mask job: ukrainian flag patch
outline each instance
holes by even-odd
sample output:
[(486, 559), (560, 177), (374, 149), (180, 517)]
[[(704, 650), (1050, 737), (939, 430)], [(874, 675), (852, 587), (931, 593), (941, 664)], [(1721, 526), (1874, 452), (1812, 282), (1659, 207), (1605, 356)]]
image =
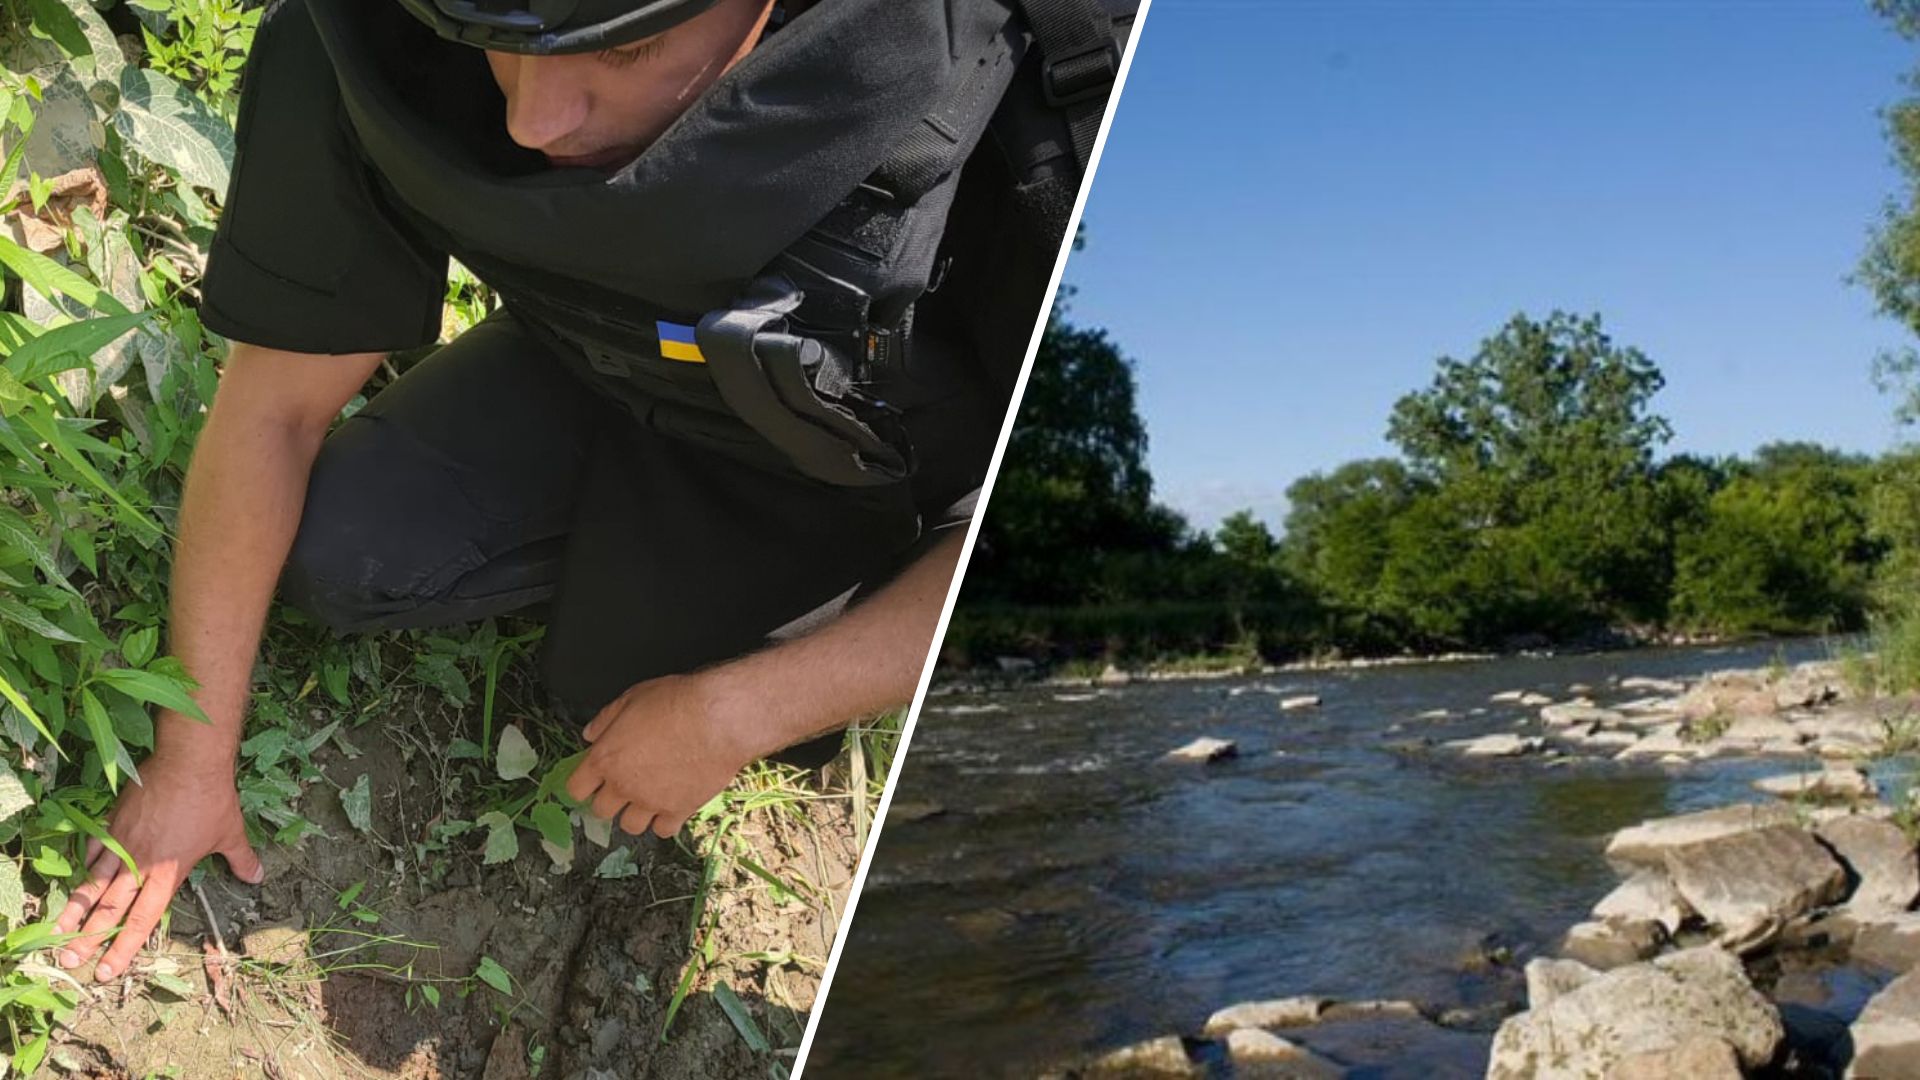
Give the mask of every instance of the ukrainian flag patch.
[(656, 321), (661, 356), (666, 359), (694, 363), (705, 363), (706, 359), (696, 340), (696, 327), (663, 321)]

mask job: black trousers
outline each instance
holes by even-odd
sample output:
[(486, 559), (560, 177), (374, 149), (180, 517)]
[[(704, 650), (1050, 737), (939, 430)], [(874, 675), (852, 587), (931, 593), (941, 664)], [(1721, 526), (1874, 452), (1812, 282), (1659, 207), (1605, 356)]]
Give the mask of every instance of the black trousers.
[[(442, 626), (546, 606), (550, 615), (540, 666), (556, 706), (582, 725), (633, 683), (737, 657), (838, 611), (864, 586), (881, 582), (916, 555), (921, 523), (906, 485), (850, 490), (765, 471), (656, 431), (570, 374), (504, 310), (426, 357), (335, 430), (315, 461), (301, 524), (281, 584), (282, 596), (340, 632)], [(803, 764), (823, 764), (839, 744), (829, 735), (782, 757)]]

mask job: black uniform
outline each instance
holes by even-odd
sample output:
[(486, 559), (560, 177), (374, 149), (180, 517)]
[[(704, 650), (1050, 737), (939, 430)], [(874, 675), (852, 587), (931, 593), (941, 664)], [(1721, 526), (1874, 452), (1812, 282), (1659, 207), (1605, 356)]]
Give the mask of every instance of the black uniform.
[[(556, 700), (583, 721), (633, 683), (738, 656), (833, 613), (861, 588), (876, 585), (924, 550), (929, 529), (966, 520), (990, 455), (1006, 400), (964, 362), (916, 365), (927, 374), (897, 399), (920, 466), (908, 482), (846, 488), (801, 476), (748, 427), (688, 422), (688, 410), (638, 404), (557, 344), (539, 316), (510, 304), (411, 369), (329, 437), (315, 464), (303, 519), (282, 586), (286, 596), (337, 628), (417, 627), (477, 619), (552, 600), (544, 669)], [(234, 176), (204, 279), (202, 321), (235, 341), (313, 354), (400, 350), (436, 341), (445, 289), (447, 248), (371, 162), (342, 100), (339, 69), (303, 0), (277, 0), (261, 20), (241, 102)], [(366, 22), (368, 55), (408, 88), (405, 105), (447, 139), (467, 167), (535, 184), (554, 171), (506, 136), (503, 101), (479, 50), (439, 40), (385, 0), (311, 0), (339, 4)], [(926, 297), (915, 347), (951, 359), (968, 346), (941, 338), (937, 295)], [(673, 259), (677, 253), (614, 248), (579, 252), (582, 267)], [(606, 244), (633, 243), (611, 222)]]

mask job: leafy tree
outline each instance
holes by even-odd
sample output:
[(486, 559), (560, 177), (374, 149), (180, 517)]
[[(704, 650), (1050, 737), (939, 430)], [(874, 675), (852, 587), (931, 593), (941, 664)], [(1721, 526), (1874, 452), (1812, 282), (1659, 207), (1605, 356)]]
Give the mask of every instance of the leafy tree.
[(1320, 592), (1332, 603), (1355, 609), (1372, 609), (1389, 552), (1389, 531), (1393, 522), (1427, 486), (1414, 478), (1402, 461), (1380, 458), (1349, 462), (1327, 473), (1312, 473), (1294, 482), (1286, 491), (1289, 505), (1283, 549), (1284, 562), (1296, 576)]

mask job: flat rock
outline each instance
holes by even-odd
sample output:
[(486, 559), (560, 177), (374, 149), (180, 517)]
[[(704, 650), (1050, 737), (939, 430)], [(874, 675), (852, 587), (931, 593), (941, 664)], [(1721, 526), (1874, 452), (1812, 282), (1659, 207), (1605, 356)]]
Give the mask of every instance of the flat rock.
[(1711, 755), (1711, 750), (1705, 745), (1687, 740), (1674, 731), (1657, 730), (1646, 735), (1630, 746), (1625, 747), (1615, 755), (1615, 760), (1625, 762), (1629, 761), (1678, 757), (1684, 760), (1692, 760)]
[(1750, 983), (1738, 959), (1719, 949), (1703, 946), (1605, 973), (1553, 999), (1546, 1005), (1507, 1019), (1494, 1038), (1488, 1080), (1605, 1076), (1622, 1062), (1643, 1055), (1677, 1050), (1698, 1039), (1721, 1039), (1733, 1049), (1740, 1067), (1755, 1068), (1771, 1060), (1784, 1032), (1777, 1010)]
[(1280, 698), (1278, 704), (1281, 711), (1292, 711), (1313, 708), (1320, 706), (1322, 701), (1319, 695), (1299, 695)]
[(1296, 996), (1285, 998), (1241, 1003), (1218, 1010), (1209, 1017), (1203, 1029), (1205, 1035), (1216, 1038), (1230, 1031), (1243, 1028), (1269, 1029), (1307, 1026), (1319, 1022), (1327, 1003), (1322, 997)]
[(1540, 707), (1552, 704), (1553, 700), (1550, 696), (1536, 692), (1530, 692), (1521, 695), (1515, 702), (1526, 707)]
[(1647, 868), (1638, 871), (1602, 899), (1592, 910), (1595, 920), (1620, 919), (1630, 921), (1652, 921), (1660, 924), (1669, 935), (1673, 935), (1694, 912), (1664, 871)]
[(1876, 793), (1875, 785), (1866, 773), (1856, 768), (1842, 766), (1767, 777), (1754, 781), (1752, 787), (1762, 793), (1791, 800), (1800, 799), (1822, 802), (1844, 802), (1873, 798)]
[(1615, 919), (1582, 921), (1569, 928), (1562, 940), (1558, 951), (1565, 957), (1601, 971), (1626, 966), (1655, 956), (1668, 938), (1659, 923), (1652, 920)]
[(1775, 743), (1801, 744), (1802, 735), (1791, 722), (1771, 716), (1753, 716), (1749, 715), (1736, 718), (1715, 741), (1730, 745), (1745, 744), (1755, 746), (1764, 746)]
[(1618, 684), (1619, 689), (1664, 695), (1678, 695), (1684, 693), (1688, 687), (1683, 681), (1640, 676), (1630, 676), (1621, 679)]
[(1721, 928), (1721, 944), (1744, 951), (1770, 941), (1788, 920), (1845, 895), (1846, 871), (1827, 849), (1805, 831), (1792, 825), (1776, 825), (1668, 849), (1663, 859), (1675, 889), (1703, 919)]
[(1632, 1054), (1620, 1059), (1606, 1074), (1606, 1080), (1742, 1080), (1738, 1056), (1731, 1044), (1718, 1037), (1702, 1037), (1687, 1040), (1675, 1047)]
[(1404, 1000), (1362, 1000), (1358, 1001), (1329, 1001), (1320, 1016), (1321, 1022), (1326, 1023), (1361, 1020), (1400, 1019), (1423, 1019), (1424, 1015), (1416, 1004)]
[(1540, 710), (1541, 721), (1551, 726), (1564, 726), (1578, 724), (1594, 724), (1609, 725), (1623, 723), (1626, 717), (1620, 712), (1587, 704), (1575, 703), (1548, 704)]
[(1345, 1074), (1345, 1070), (1322, 1058), (1305, 1048), (1269, 1032), (1255, 1028), (1242, 1028), (1230, 1032), (1226, 1038), (1227, 1053), (1237, 1078), (1255, 1077), (1267, 1080), (1332, 1080)]
[(1868, 921), (1862, 919), (1849, 951), (1852, 958), (1895, 972), (1908, 972), (1920, 966), (1920, 913), (1905, 912)]
[(1849, 909), (1859, 916), (1893, 915), (1908, 910), (1920, 896), (1920, 854), (1906, 832), (1889, 821), (1867, 816), (1853, 815), (1822, 824), (1816, 830), (1817, 837), (1833, 849), (1857, 881), (1847, 900)]
[(1851, 1080), (1906, 1080), (1920, 1075), (1920, 973), (1908, 973), (1895, 979), (1869, 1000), (1850, 1029), (1854, 1055), (1845, 1075)]
[(1641, 741), (1641, 736), (1633, 731), (1623, 730), (1605, 729), (1592, 732), (1579, 740), (1584, 745), (1597, 748), (1623, 748), (1635, 746)]
[(1080, 1076), (1112, 1080), (1153, 1077), (1204, 1077), (1206, 1070), (1188, 1057), (1183, 1041), (1177, 1036), (1165, 1036), (1122, 1048), (1095, 1059), (1079, 1072)]
[(1528, 692), (1521, 690), (1509, 690), (1491, 694), (1488, 700), (1492, 703), (1501, 704), (1518, 703)]
[(1536, 736), (1523, 736), (1510, 733), (1495, 733), (1476, 738), (1450, 741), (1443, 745), (1469, 757), (1506, 757), (1519, 756), (1538, 751), (1544, 747), (1546, 741)]
[(1528, 1007), (1536, 1009), (1545, 1006), (1555, 998), (1578, 988), (1600, 976), (1600, 971), (1576, 960), (1545, 957), (1537, 957), (1526, 964), (1524, 971), (1526, 982)]
[(1237, 756), (1237, 747), (1234, 741), (1209, 737), (1201, 737), (1169, 752), (1162, 757), (1162, 761), (1198, 762), (1203, 763), (1216, 761)]
[(1791, 808), (1777, 802), (1734, 805), (1648, 821), (1617, 832), (1606, 847), (1606, 857), (1628, 863), (1657, 866), (1664, 865), (1664, 854), (1670, 849), (1707, 840), (1749, 832), (1776, 825), (1793, 824), (1796, 819)]

